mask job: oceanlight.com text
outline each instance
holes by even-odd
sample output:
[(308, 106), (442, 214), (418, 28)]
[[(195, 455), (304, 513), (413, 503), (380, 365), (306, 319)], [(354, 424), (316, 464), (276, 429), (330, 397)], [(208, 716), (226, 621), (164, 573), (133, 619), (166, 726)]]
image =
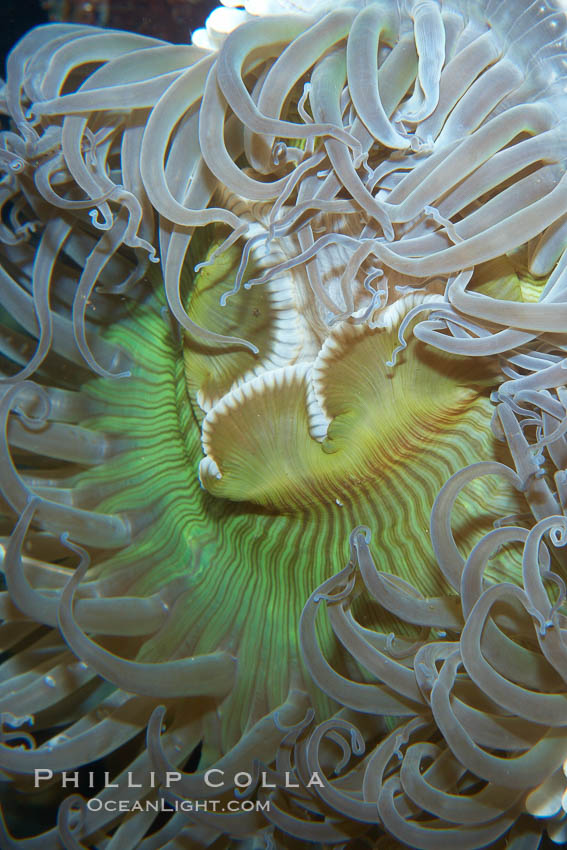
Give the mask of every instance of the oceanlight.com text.
[(228, 812), (232, 813), (243, 812), (266, 812), (270, 810), (270, 801), (236, 800), (223, 801), (215, 800), (174, 800), (168, 801), (163, 799), (140, 801), (120, 800), (92, 798), (86, 804), (88, 809), (93, 812), (103, 811), (117, 813), (140, 812), (212, 812), (219, 813)]

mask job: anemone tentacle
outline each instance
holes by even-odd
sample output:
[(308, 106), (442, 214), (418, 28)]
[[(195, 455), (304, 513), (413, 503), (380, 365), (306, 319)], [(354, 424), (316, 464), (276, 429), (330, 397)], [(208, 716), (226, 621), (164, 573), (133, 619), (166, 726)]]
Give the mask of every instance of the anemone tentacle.
[[(325, 0), (274, 0), (262, 5), (246, 0), (243, 9), (216, 10), (187, 46), (100, 28), (50, 25), (30, 32), (11, 53), (0, 98), (0, 320), (0, 565), (5, 581), (0, 594), (0, 768), (16, 787), (27, 789), (34, 770), (88, 772), (93, 760), (109, 765), (115, 785), (93, 787), (95, 806), (51, 782), (49, 794), (60, 810), (47, 832), (30, 838), (8, 809), (0, 819), (0, 845), (12, 848), (230, 846), (388, 846), (420, 848), (536, 846), (544, 827), (555, 842), (565, 839), (562, 763), (567, 764), (566, 534), (567, 474), (565, 121), (565, 17), (555, 1), (377, 0), (332, 6)], [(168, 821), (154, 823), (161, 798), (178, 808)], [(204, 778), (211, 766), (227, 778), (213, 793)], [(188, 809), (191, 799), (218, 803), (217, 809)], [(127, 800), (125, 818), (111, 804)]]

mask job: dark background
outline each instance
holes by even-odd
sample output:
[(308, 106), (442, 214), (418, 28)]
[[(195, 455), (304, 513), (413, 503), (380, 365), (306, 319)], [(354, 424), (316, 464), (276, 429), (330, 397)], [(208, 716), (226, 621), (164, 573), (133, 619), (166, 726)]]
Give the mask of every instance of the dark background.
[[(5, 77), (4, 63), (7, 52), (26, 31), (39, 24), (54, 21), (70, 21), (131, 30), (156, 36), (174, 42), (188, 42), (191, 31), (201, 26), (212, 9), (221, 4), (219, 0), (198, 0), (192, 4), (189, 0), (43, 0), (0, 0), (0, 76)], [(545, 837), (539, 850), (558, 847)]]
[(0, 48), (1, 66), (0, 75), (5, 78), (4, 62), (6, 54), (15, 41), (29, 29), (35, 25), (47, 21), (47, 13), (41, 7), (39, 0), (1, 0), (0, 17)]
[(23, 34), (34, 26), (49, 21), (69, 21), (130, 30), (156, 36), (177, 43), (189, 41), (190, 32), (202, 25), (211, 10), (222, 3), (218, 0), (134, 0), (42, 0), (0, 0), (0, 76), (5, 77), (4, 63), (7, 52)]

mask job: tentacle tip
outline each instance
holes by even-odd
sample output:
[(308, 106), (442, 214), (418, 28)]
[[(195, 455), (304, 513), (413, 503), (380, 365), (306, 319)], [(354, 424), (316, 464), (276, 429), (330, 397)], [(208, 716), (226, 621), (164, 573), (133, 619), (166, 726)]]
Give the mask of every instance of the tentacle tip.
[(364, 534), (365, 543), (368, 544), (371, 542), (371, 532), (369, 528), (364, 525), (360, 525), (353, 530), (350, 535), (350, 543), (355, 545), (356, 541), (357, 535)]
[(555, 626), (554, 622), (550, 618), (540, 623), (539, 632), (541, 637), (544, 638), (547, 636), (547, 631)]
[(204, 268), (212, 264), (212, 259), (210, 258), (208, 259), (196, 264), (194, 267), (194, 271), (195, 275), (197, 273)]
[(89, 216), (94, 227), (100, 230), (109, 230), (112, 224), (97, 207), (89, 211)]
[(555, 527), (550, 532), (550, 537), (551, 541), (556, 548), (561, 548), (567, 544), (567, 528), (563, 527)]
[(271, 161), (273, 166), (278, 167), (282, 159), (282, 155), (285, 161), (287, 154), (287, 145), (281, 141), (274, 144), (271, 154)]
[(394, 368), (397, 364), (397, 354), (402, 349), (397, 349), (392, 355), (391, 359), (386, 361), (385, 360), (385, 365), (389, 368)]

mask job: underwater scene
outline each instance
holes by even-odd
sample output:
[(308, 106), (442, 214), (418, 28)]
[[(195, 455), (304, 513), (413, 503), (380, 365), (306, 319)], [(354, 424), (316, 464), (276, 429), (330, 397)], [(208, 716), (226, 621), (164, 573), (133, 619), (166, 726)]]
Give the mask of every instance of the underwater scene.
[(0, 99), (0, 850), (478, 850), (541, 850), (567, 845), (567, 4), (556, 0), (222, 0), (192, 4), (185, 0), (52, 0), (4, 7), (5, 66)]

